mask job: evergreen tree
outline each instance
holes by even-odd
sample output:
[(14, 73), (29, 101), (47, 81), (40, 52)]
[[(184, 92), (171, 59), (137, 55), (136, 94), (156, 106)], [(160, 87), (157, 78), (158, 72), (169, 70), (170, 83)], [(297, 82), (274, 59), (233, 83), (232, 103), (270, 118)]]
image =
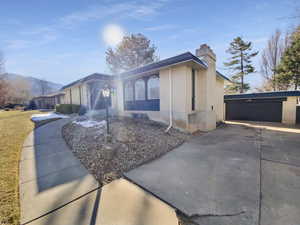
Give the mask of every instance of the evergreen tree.
[(278, 67), (277, 71), (279, 74), (277, 80), (278, 78), (278, 83), (285, 86), (285, 90), (286, 89), (290, 88), (292, 84), (293, 85), (295, 90), (297, 90), (300, 86), (300, 25), (292, 35), (291, 38), (291, 43), (289, 47), (286, 50), (282, 58), (279, 66)]
[(106, 52), (106, 62), (113, 73), (118, 73), (132, 69), (155, 61), (159, 58), (155, 55), (156, 47), (153, 45), (151, 45), (151, 41), (148, 38), (141, 34), (133, 34), (129, 36), (125, 36), (120, 44), (115, 49), (109, 48)]
[(250, 89), (250, 85), (244, 82), (244, 77), (249, 74), (255, 72), (255, 68), (252, 64), (251, 58), (255, 57), (258, 53), (259, 52), (252, 52), (252, 42), (248, 42), (244, 41), (241, 37), (237, 37), (230, 43), (230, 47), (228, 48), (226, 52), (232, 55), (229, 59), (229, 60), (230, 61), (223, 64), (232, 70), (236, 73), (231, 77), (233, 82), (231, 86), (227, 89), (242, 93)]

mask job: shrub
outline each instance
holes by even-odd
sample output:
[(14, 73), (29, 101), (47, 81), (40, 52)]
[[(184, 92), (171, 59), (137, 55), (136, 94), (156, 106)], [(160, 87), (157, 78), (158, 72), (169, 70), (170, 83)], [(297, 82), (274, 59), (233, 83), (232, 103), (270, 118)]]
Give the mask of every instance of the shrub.
[(64, 114), (68, 114), (77, 113), (80, 115), (82, 115), (86, 113), (86, 108), (83, 106), (78, 105), (74, 104), (59, 104), (58, 106), (57, 104), (55, 108), (56, 112)]
[(56, 105), (56, 112), (58, 112), (64, 114), (71, 114), (72, 112), (72, 105), (70, 104), (58, 104), (60, 105)]
[(29, 104), (26, 108), (26, 109), (33, 110), (37, 109), (37, 107), (34, 101), (32, 99), (29, 103)]
[(84, 115), (87, 111), (87, 110), (85, 106), (81, 106), (78, 112), (79, 115)]

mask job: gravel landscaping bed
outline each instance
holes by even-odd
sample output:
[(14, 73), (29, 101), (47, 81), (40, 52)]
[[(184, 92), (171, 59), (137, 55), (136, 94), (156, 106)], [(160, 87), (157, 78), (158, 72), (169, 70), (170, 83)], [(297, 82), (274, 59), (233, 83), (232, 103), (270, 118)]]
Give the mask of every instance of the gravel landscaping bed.
[(144, 163), (154, 159), (173, 149), (177, 146), (181, 144), (191, 136), (176, 129), (171, 128), (167, 134), (165, 132), (167, 125), (145, 119), (119, 118), (111, 119), (110, 126), (111, 135), (108, 143), (106, 133), (106, 124), (102, 118), (93, 118), (92, 121), (85, 117), (80, 117), (75, 121), (71, 122), (63, 127), (63, 135), (67, 143), (75, 155), (96, 179), (103, 185), (110, 182), (115, 179), (121, 177), (122, 173), (134, 168)]

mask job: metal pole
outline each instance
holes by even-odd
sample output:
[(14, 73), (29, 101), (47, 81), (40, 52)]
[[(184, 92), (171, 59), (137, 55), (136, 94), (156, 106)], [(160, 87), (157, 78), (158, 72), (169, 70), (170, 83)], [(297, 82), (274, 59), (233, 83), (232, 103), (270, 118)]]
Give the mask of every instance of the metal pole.
[(109, 125), (108, 110), (108, 102), (107, 104), (108, 100), (107, 102), (107, 97), (105, 97), (105, 101), (106, 113), (106, 120), (107, 134), (109, 134)]

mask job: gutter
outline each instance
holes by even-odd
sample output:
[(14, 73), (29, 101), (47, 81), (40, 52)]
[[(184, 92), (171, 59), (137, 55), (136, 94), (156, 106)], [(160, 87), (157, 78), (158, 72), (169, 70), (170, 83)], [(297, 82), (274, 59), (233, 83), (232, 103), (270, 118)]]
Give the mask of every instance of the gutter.
[(169, 68), (169, 86), (170, 84), (169, 93), (170, 97), (169, 98), (169, 124), (168, 128), (164, 131), (167, 132), (168, 132), (173, 125), (172, 123), (173, 119), (172, 111), (173, 105), (172, 86), (172, 68)]

